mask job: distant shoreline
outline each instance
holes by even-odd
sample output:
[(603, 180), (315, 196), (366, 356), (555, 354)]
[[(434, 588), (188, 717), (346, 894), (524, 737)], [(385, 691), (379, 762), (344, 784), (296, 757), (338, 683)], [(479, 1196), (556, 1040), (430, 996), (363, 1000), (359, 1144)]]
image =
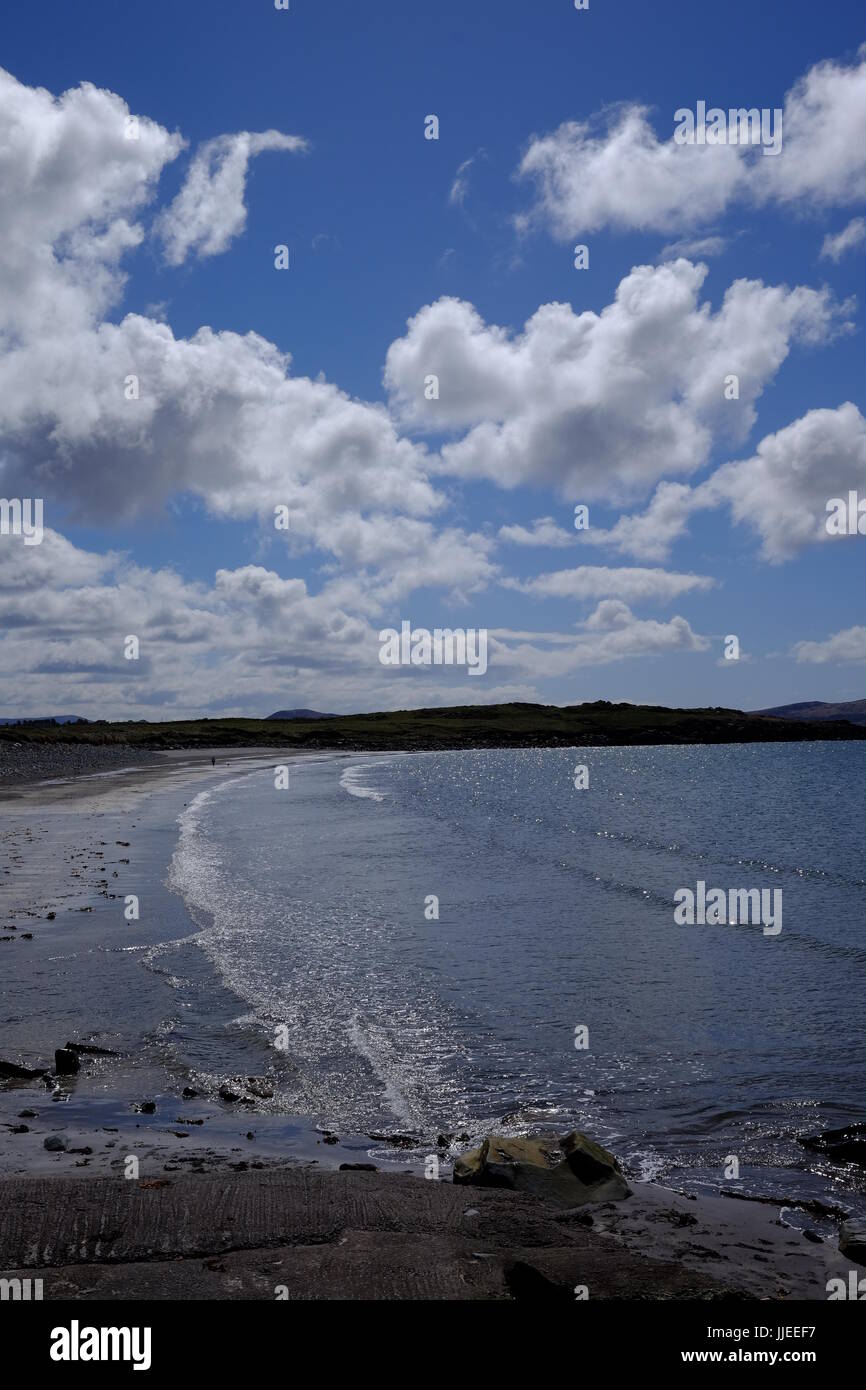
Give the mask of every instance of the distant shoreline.
[(793, 719), (722, 708), (680, 709), (599, 702), (563, 707), (528, 704), (476, 705), (289, 720), (226, 718), (163, 722), (99, 722), (57, 725), (0, 725), (0, 784), (21, 779), (15, 768), (53, 768), (48, 750), (57, 750), (58, 766), (75, 764), (75, 749), (83, 770), (122, 765), (122, 761), (166, 751), (201, 751), (215, 755), (221, 748), (252, 751), (263, 748), (356, 754), (467, 749), (739, 744), (866, 740), (866, 726), (839, 720)]

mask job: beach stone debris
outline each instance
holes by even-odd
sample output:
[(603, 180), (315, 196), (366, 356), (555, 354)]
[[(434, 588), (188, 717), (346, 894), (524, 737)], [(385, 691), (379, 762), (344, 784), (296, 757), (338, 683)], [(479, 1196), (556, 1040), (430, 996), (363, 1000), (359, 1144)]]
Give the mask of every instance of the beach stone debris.
[(61, 1152), (66, 1150), (67, 1146), (67, 1140), (61, 1135), (53, 1134), (45, 1138), (43, 1146), (48, 1152)]
[(371, 1133), (368, 1137), (380, 1142), (384, 1142), (401, 1149), (413, 1149), (419, 1146), (420, 1142), (419, 1137), (405, 1134), (395, 1134)]
[(73, 1051), (65, 1048), (55, 1050), (55, 1068), (57, 1075), (72, 1075), (76, 1073), (80, 1070), (80, 1061), (78, 1055)]
[(866, 1265), (866, 1221), (855, 1219), (851, 1219), (842, 1224), (839, 1237), (839, 1252), (856, 1263)]
[(24, 1119), (31, 1118), (35, 1118), (38, 1116), (38, 1112), (29, 1108), (17, 1113), (19, 1118)]
[(182, 1095), (184, 1099), (191, 1099), (198, 1096), (198, 1092), (194, 1089), (188, 1086), (183, 1088)]
[(133, 1108), (136, 1112), (146, 1114), (153, 1114), (156, 1110), (156, 1103), (152, 1101), (147, 1101), (136, 1104)]
[(218, 1094), (221, 1099), (227, 1102), (232, 1103), (237, 1102), (241, 1098), (239, 1094), (232, 1090), (230, 1086), (224, 1083), (219, 1089)]
[(485, 1139), (481, 1146), (457, 1159), (454, 1166), (453, 1182), (490, 1187), (505, 1187), (563, 1203), (572, 1208), (591, 1202), (620, 1201), (632, 1194), (615, 1156), (577, 1130), (559, 1138), (553, 1135), (518, 1138), (493, 1135)]
[(355, 1171), (374, 1172), (378, 1171), (376, 1165), (371, 1163), (343, 1163), (339, 1165), (339, 1171)]

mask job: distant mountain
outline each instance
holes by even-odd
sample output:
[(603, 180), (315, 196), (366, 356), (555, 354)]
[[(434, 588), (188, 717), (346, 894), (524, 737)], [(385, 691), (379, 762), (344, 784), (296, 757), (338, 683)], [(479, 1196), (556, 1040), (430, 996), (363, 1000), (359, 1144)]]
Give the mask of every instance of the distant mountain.
[(88, 723), (84, 717), (72, 715), (55, 715), (57, 716), (0, 718), (0, 725), (35, 724), (42, 725), (80, 723)]
[(827, 721), (847, 721), (854, 724), (866, 726), (866, 699), (836, 703), (814, 701), (800, 702), (753, 712), (760, 715), (793, 719), (803, 719)]
[(291, 720), (296, 719), (311, 720), (335, 718), (338, 716), (331, 714), (318, 712), (310, 709), (298, 708), (300, 709), (280, 710), (266, 717), (271, 720)]

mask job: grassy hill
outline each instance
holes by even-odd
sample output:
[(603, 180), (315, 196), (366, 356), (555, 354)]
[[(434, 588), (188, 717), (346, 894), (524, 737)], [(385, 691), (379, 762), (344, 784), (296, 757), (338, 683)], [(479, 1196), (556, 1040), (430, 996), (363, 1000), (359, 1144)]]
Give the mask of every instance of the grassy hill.
[(574, 746), (809, 741), (866, 738), (866, 727), (836, 721), (796, 720), (751, 714), (724, 708), (676, 709), (598, 702), (565, 707), (518, 703), (409, 710), (339, 716), (327, 720), (222, 718), (169, 722), (98, 722), (61, 726), (0, 726), (0, 742), (120, 744), (156, 749), (275, 746), (359, 750), (425, 750), (470, 747)]
[(844, 720), (854, 724), (866, 725), (866, 700), (862, 700), (834, 703), (816, 701), (802, 702), (755, 712), (759, 714), (798, 720)]

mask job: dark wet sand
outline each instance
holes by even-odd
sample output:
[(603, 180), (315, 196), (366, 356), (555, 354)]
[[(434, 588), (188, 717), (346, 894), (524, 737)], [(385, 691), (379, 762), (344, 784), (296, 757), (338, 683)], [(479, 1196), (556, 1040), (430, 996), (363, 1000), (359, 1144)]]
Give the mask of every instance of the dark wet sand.
[(544, 1298), (576, 1300), (575, 1286), (585, 1286), (589, 1299), (825, 1299), (827, 1278), (846, 1275), (851, 1267), (829, 1243), (816, 1245), (778, 1222), (776, 1209), (722, 1198), (693, 1200), (651, 1185), (639, 1185), (627, 1201), (568, 1210), (523, 1194), (378, 1173), (326, 1171), (310, 1166), (259, 1172), (178, 1176), (138, 1181), (116, 1178), (5, 1179), (0, 1185), (0, 1267), (6, 1277), (42, 1278), (45, 1299), (273, 1300), (288, 1299), (482, 1300)]

